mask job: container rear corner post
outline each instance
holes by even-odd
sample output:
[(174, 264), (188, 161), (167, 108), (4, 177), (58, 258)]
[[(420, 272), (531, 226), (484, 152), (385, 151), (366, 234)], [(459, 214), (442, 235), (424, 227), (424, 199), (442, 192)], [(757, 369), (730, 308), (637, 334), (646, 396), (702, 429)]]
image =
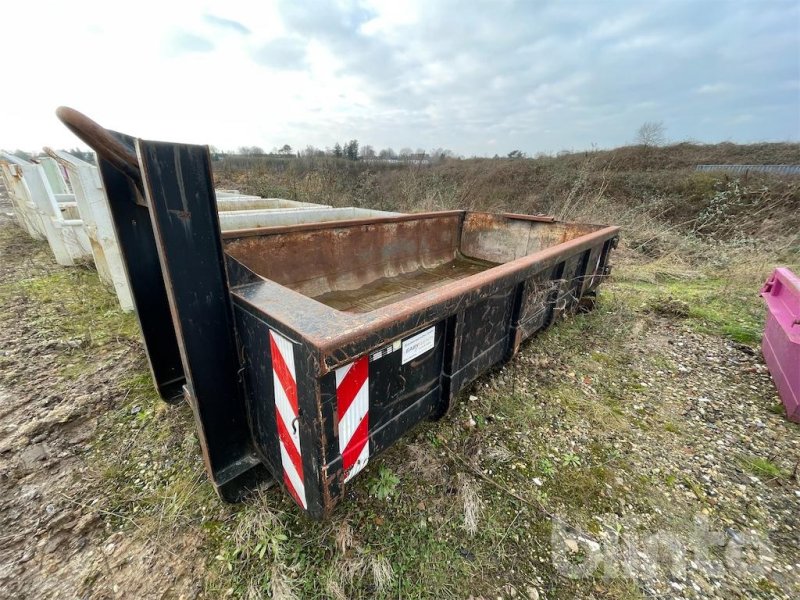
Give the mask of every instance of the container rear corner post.
[(457, 394), (483, 373), (517, 353), (523, 342), (592, 295), (609, 271), (609, 255), (619, 235), (619, 228), (559, 222), (549, 218), (461, 211), (386, 216), (221, 233), (208, 151), (202, 146), (147, 141), (108, 131), (72, 110), (58, 113), (67, 125), (96, 150), (154, 381), (165, 401), (187, 400), (192, 408), (207, 471), (221, 498), (234, 501), (259, 481), (271, 476), (310, 518), (328, 517), (352, 480), (375, 457), (421, 421), (446, 415)]
[(74, 125), (89, 138), (84, 140), (98, 152), (99, 166), (145, 346), (153, 380), (162, 398), (171, 404), (186, 398), (193, 411), (206, 469), (220, 497), (234, 501), (256, 482), (269, 477), (251, 444), (240, 380), (230, 301), (227, 286), (207, 147), (147, 141), (110, 131), (87, 132), (80, 120)]

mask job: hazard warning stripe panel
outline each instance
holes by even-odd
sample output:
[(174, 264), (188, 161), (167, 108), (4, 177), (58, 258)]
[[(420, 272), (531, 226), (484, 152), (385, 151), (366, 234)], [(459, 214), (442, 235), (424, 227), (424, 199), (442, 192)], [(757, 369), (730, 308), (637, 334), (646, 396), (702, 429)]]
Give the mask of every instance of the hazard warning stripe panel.
[(306, 510), (307, 504), (304, 482), (302, 457), (299, 434), (297, 388), (293, 346), (287, 339), (270, 329), (270, 342), (274, 388), (276, 420), (284, 479), (284, 484), (297, 503)]
[(364, 356), (349, 364), (336, 370), (337, 409), (339, 421), (338, 428), (339, 447), (342, 458), (342, 467), (345, 474), (344, 482), (348, 481), (365, 467), (369, 458), (369, 356)]

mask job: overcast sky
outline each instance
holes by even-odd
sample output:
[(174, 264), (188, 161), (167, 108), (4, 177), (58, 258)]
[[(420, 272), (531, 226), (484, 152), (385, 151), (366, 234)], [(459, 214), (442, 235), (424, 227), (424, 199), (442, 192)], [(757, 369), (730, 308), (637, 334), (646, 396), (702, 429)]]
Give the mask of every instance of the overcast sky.
[(669, 140), (750, 142), (800, 140), (800, 0), (629, 1), (557, 2), (378, 0), (323, 2), (245, 0), (132, 2), (64, 0), (5, 1), (0, 12), (0, 52), (3, 73), (0, 95), (0, 148), (74, 147), (78, 141), (54, 118), (54, 109), (61, 103), (79, 109), (107, 127), (145, 138), (211, 144), (227, 150), (243, 145), (303, 147), (308, 144), (324, 147), (353, 138), (377, 147), (448, 148), (465, 155), (492, 155), (520, 149), (529, 153), (616, 146), (630, 142), (643, 121), (663, 121)]

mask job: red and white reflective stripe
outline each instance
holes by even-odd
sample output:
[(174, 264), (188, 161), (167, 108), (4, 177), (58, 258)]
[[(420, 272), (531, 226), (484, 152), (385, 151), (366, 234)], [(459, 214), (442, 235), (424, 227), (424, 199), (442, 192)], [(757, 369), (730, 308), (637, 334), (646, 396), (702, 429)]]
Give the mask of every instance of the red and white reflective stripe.
[(336, 370), (337, 405), (339, 422), (338, 429), (339, 447), (342, 458), (342, 465), (345, 475), (345, 483), (365, 467), (369, 458), (369, 425), (368, 421), (369, 401), (369, 381), (368, 377), (369, 357), (365, 356), (350, 364)]
[(285, 338), (270, 329), (270, 339), (277, 427), (285, 485), (296, 502), (305, 509), (307, 508), (299, 434), (298, 419), (298, 404), (295, 365), (292, 344)]

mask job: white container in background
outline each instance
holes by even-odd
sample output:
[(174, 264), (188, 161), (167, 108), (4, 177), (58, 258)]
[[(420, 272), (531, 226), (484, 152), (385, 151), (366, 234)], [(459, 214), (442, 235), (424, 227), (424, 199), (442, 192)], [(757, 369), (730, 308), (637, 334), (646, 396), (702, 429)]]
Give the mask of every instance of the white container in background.
[(92, 254), (100, 279), (107, 285), (113, 287), (121, 307), (125, 311), (130, 311), (134, 308), (123, 259), (116, 237), (105, 193), (97, 167), (66, 152), (45, 148), (45, 151), (67, 171), (75, 196), (78, 211), (84, 223), (85, 230), (89, 240)]
[[(1, 158), (3, 162), (13, 165), (15, 174), (21, 177), (25, 185), (15, 187), (14, 192), (26, 195), (26, 198), (18, 198), (18, 205), (25, 214), (25, 219), (37, 233), (45, 237), (58, 264), (66, 266), (70, 266), (91, 256), (90, 243), (80, 218), (75, 218), (74, 205), (74, 195), (66, 193), (54, 193), (44, 167), (40, 164), (4, 153)], [(58, 182), (58, 176), (53, 180)]]

